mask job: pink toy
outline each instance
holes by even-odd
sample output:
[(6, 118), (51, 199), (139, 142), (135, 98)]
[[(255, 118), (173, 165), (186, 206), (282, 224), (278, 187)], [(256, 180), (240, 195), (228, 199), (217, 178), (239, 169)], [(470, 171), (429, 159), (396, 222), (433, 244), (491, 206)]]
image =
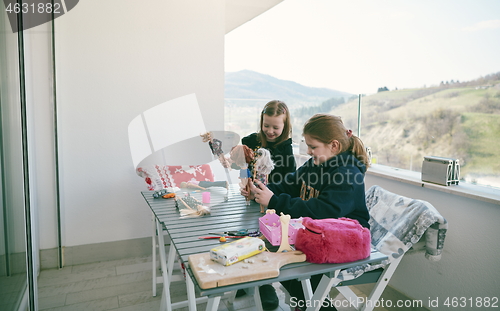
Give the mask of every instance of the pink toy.
[(202, 195), (202, 203), (208, 203), (206, 204), (210, 203), (211, 195), (211, 193), (209, 192), (203, 192)]
[(305, 228), (298, 231), (295, 243), (295, 248), (306, 254), (307, 262), (318, 263), (345, 263), (360, 260), (370, 256), (371, 248), (371, 235), (369, 229), (361, 226), (357, 220), (346, 218), (332, 219), (334, 218), (314, 220), (308, 217), (303, 217), (303, 224)]
[[(259, 218), (259, 227), (260, 231), (273, 246), (277, 246), (281, 244), (281, 229), (280, 216), (274, 213), (269, 213)], [(292, 219), (289, 221), (288, 240), (288, 244), (295, 244), (298, 230), (305, 227), (302, 224), (302, 218), (297, 219)]]

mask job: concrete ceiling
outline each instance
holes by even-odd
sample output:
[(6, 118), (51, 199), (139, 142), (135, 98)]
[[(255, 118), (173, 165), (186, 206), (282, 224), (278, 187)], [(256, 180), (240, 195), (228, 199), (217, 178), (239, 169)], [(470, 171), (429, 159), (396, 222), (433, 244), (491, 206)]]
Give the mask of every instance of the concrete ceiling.
[(226, 34), (245, 23), (249, 21), (280, 3), (285, 0), (226, 0), (225, 11), (225, 28)]

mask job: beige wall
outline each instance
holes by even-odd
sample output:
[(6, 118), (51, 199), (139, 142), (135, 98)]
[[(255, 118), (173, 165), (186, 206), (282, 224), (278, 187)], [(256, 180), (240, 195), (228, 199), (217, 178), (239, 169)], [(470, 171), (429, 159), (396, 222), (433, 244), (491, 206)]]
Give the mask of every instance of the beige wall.
[[(63, 246), (72, 246), (138, 238), (150, 235), (151, 217), (139, 191), (144, 188), (144, 183), (135, 173), (129, 149), (127, 128), (130, 121), (143, 111), (171, 99), (195, 93), (208, 130), (223, 130), (224, 36), (224, 0), (198, 1), (157, 1), (89, 0), (81, 2), (67, 14), (56, 20), (56, 39), (57, 92), (60, 141), (61, 199), (63, 230)], [(165, 122), (176, 122), (180, 131), (188, 116), (172, 116), (165, 118)], [(42, 249), (56, 247), (56, 242), (51, 238), (40, 245)], [(54, 224), (42, 221), (40, 225), (41, 233)], [(39, 213), (54, 213), (53, 209), (47, 208)]]

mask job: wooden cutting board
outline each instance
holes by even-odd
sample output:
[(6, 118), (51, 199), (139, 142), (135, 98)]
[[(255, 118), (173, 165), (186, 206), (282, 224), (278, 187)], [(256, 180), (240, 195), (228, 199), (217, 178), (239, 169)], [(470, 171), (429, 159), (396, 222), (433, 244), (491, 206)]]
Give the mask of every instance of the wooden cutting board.
[(248, 258), (248, 261), (253, 261), (253, 263), (247, 263), (243, 261), (227, 266), (223, 266), (222, 264), (212, 261), (209, 253), (196, 254), (188, 257), (189, 264), (197, 280), (199, 285), (202, 289), (206, 289), (234, 284), (277, 277), (281, 267), (289, 263), (302, 262), (306, 260), (306, 255), (298, 251), (280, 253), (264, 252)]

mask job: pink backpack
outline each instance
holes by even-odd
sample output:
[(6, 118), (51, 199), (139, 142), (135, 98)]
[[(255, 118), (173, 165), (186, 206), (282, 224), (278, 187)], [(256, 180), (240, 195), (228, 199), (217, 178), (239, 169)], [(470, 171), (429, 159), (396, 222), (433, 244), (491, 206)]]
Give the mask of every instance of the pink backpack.
[(303, 217), (303, 224), (305, 228), (298, 231), (295, 244), (295, 248), (306, 254), (307, 261), (313, 263), (345, 263), (360, 260), (370, 256), (371, 248), (371, 237), (370, 230), (360, 225), (357, 220), (346, 218), (332, 219), (334, 218), (315, 220), (309, 217)]

